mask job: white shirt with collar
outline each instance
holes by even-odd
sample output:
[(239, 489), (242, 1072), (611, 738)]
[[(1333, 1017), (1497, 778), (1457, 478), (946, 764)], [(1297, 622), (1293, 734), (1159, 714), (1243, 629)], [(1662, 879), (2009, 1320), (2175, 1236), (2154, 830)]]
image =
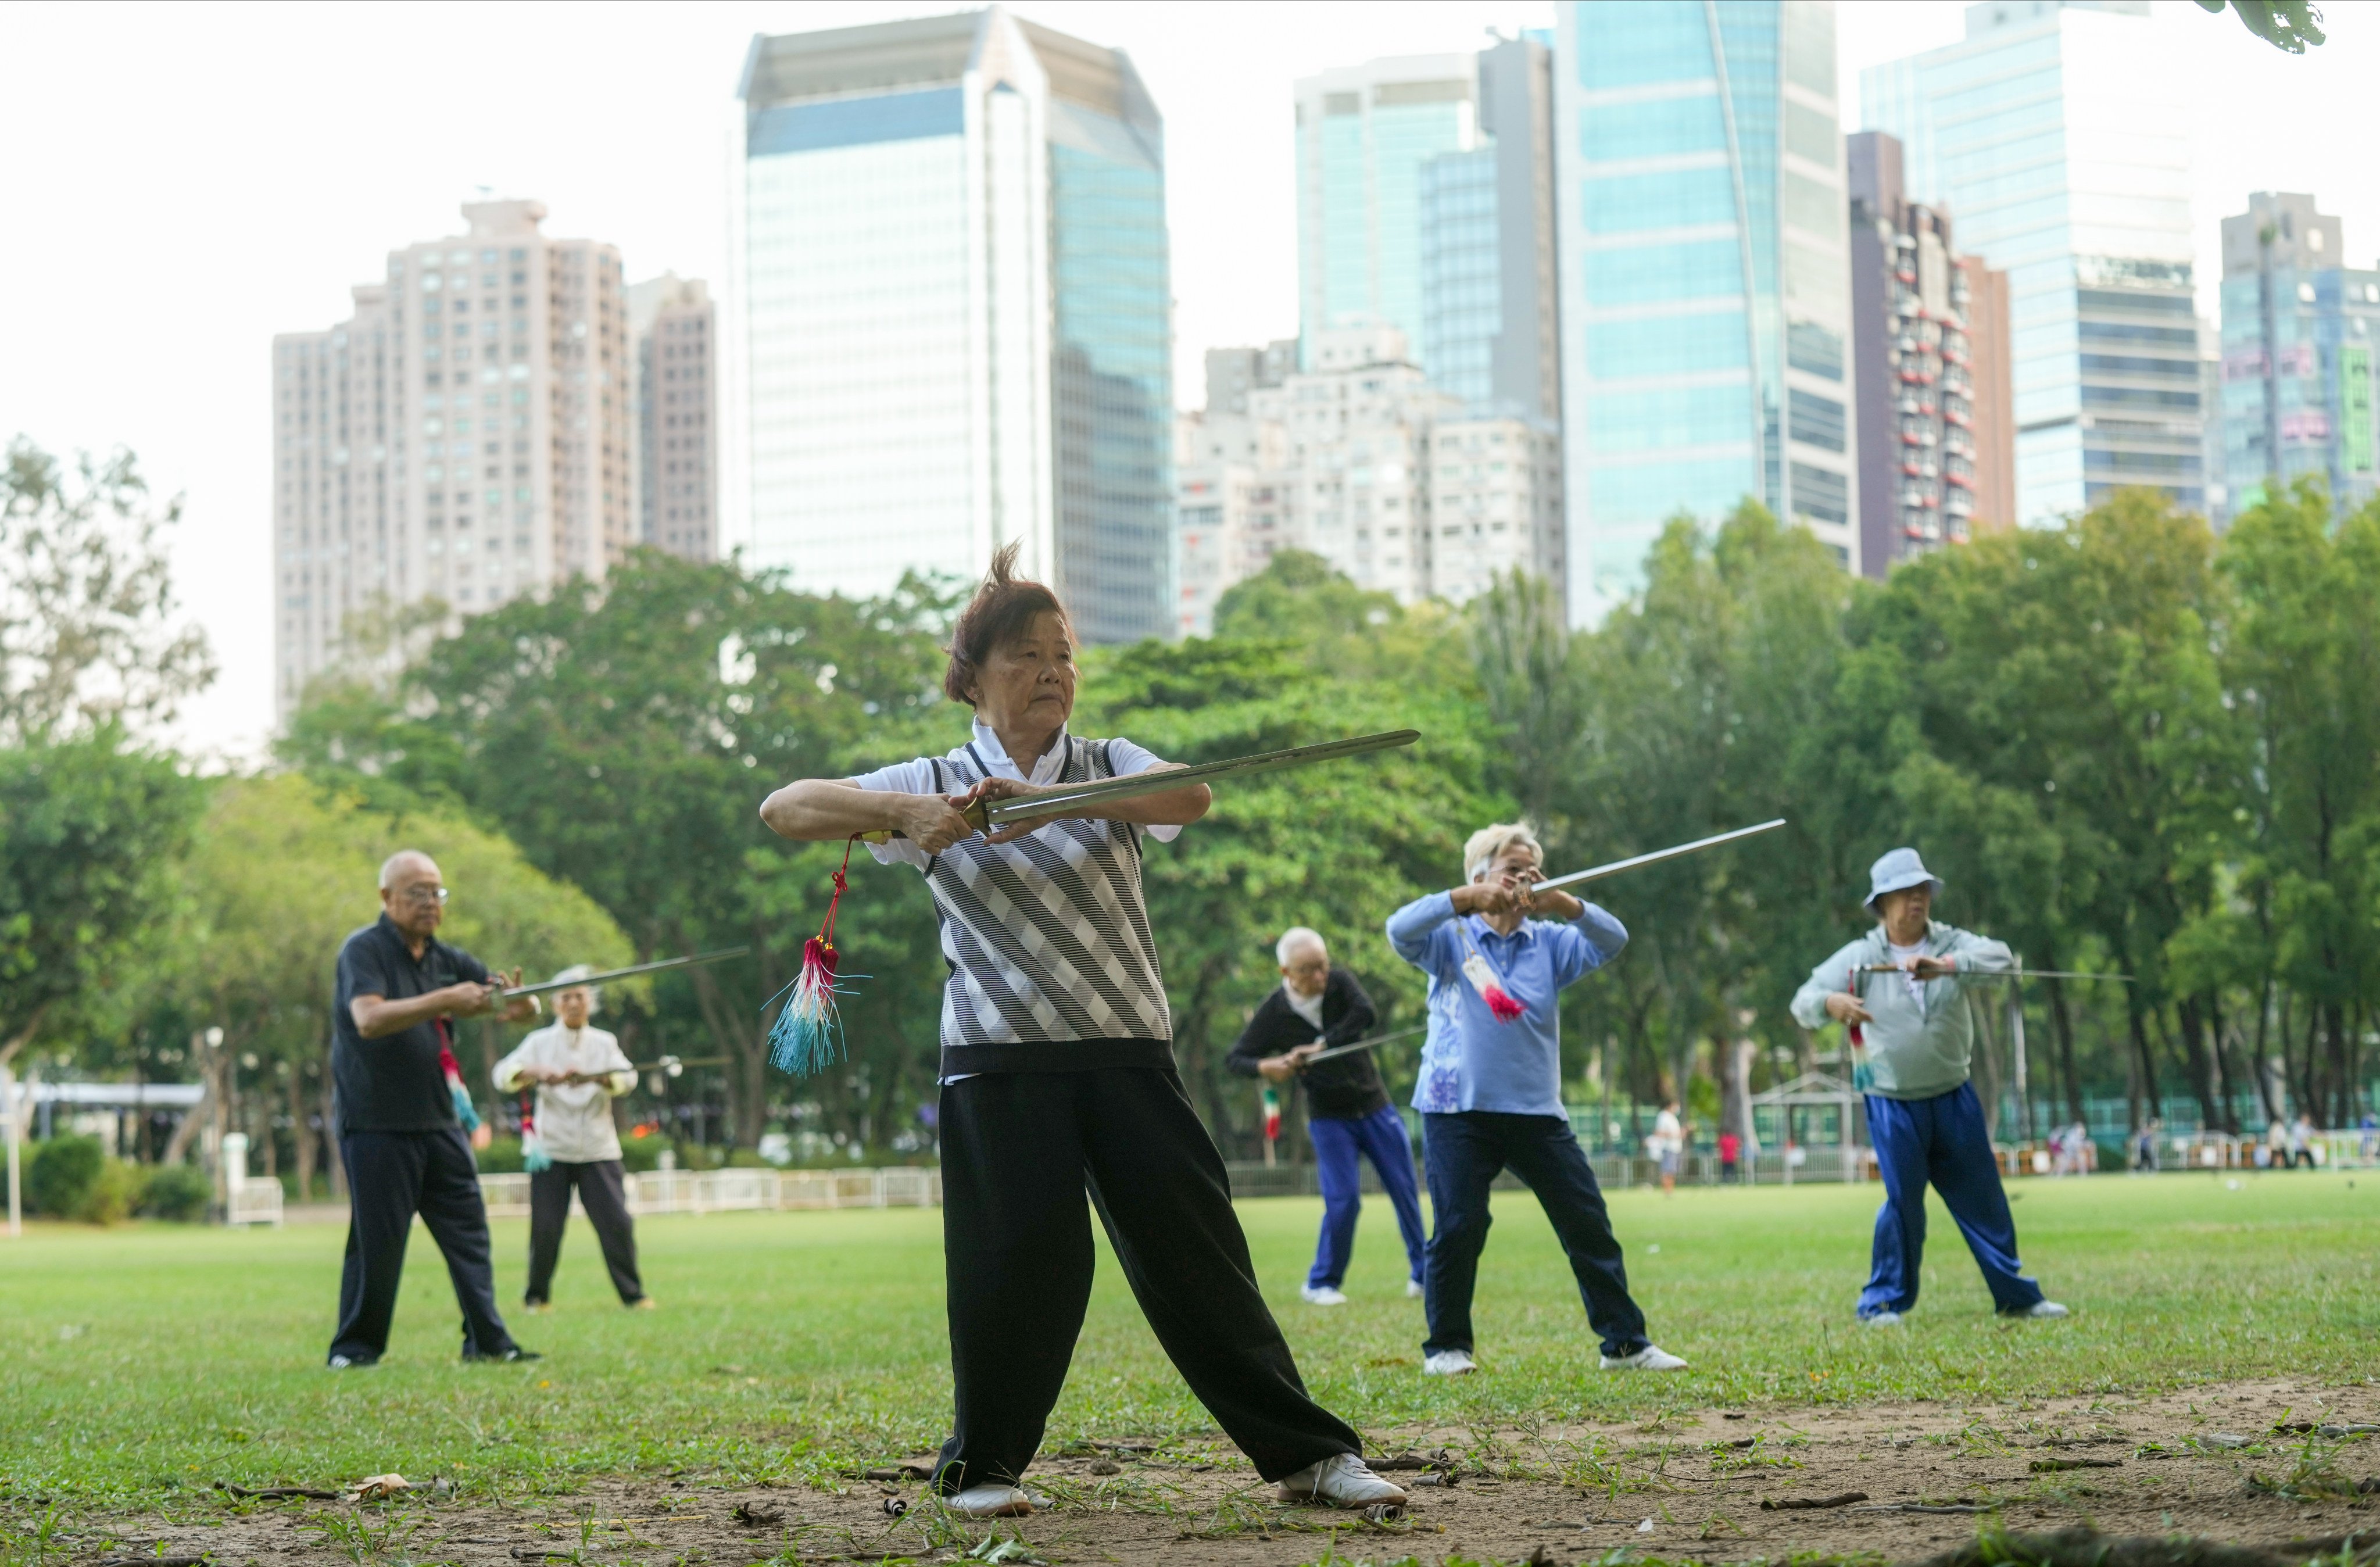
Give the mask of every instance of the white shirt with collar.
[(611, 1032), (591, 1026), (573, 1030), (558, 1021), (528, 1035), (493, 1070), (497, 1089), (510, 1094), (524, 1087), (524, 1074), (532, 1069), (605, 1075), (600, 1083), (537, 1084), (533, 1124), (545, 1152), (557, 1162), (581, 1163), (620, 1160), (622, 1149), (611, 1111), (611, 1099), (634, 1090), (637, 1074)]
[[(1056, 784), (1066, 755), (1068, 732), (1062, 725), (1028, 776), (1007, 753), (993, 730), (978, 719), (973, 724), (972, 748), (991, 773), (1040, 786)], [(923, 795), (935, 793), (934, 769), (929, 759), (922, 759), (884, 767), (850, 779), (856, 786), (873, 791)], [(1127, 739), (1114, 738), (1106, 743), (1116, 777), (1137, 774), (1160, 763), (1157, 755)], [(907, 838), (894, 838), (882, 844), (868, 844), (869, 851), (880, 864), (903, 863), (923, 868), (930, 858)], [(1180, 825), (1145, 825), (1141, 831), (1160, 843), (1172, 842), (1181, 832)], [(947, 754), (950, 759), (966, 760), (968, 747), (960, 746)]]

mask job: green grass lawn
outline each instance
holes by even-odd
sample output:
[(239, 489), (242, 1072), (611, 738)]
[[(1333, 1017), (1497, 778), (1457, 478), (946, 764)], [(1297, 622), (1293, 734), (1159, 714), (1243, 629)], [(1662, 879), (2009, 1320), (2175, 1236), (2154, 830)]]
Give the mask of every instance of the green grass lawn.
[[(458, 1366), (456, 1316), (437, 1254), (418, 1228), (394, 1344), (380, 1368), (333, 1375), (320, 1367), (331, 1326), (344, 1231), (328, 1225), (248, 1233), (152, 1225), (102, 1231), (41, 1226), (0, 1250), (0, 1491), (86, 1506), (154, 1502), (165, 1487), (333, 1481), (391, 1469), (517, 1495), (605, 1472), (686, 1468), (739, 1479), (917, 1452), (941, 1437), (949, 1403), (938, 1210), (654, 1218), (639, 1227), (646, 1278), (663, 1309), (631, 1315), (611, 1299), (590, 1233), (574, 1220), (552, 1316), (515, 1319), (517, 1335), (547, 1358), (530, 1367)], [(1242, 1205), (1262, 1278), (1312, 1386), (1365, 1429), (1621, 1415), (1666, 1405), (2142, 1392), (2200, 1381), (2279, 1374), (2333, 1379), (2380, 1373), (2380, 1176), (2299, 1172), (2244, 1177), (2238, 1191), (2206, 1176), (2024, 1183), (2016, 1209), (2026, 1263), (2078, 1316), (2067, 1324), (2000, 1324), (1948, 1216), (1936, 1208), (1922, 1306), (1901, 1331), (1861, 1330), (1852, 1321), (1877, 1187), (1616, 1193), (1614, 1218), (1657, 1340), (1694, 1362), (1691, 1374), (1661, 1379), (1605, 1377), (1552, 1233), (1526, 1194), (1500, 1195), (1476, 1307), (1483, 1375), (1450, 1382), (1419, 1376), (1420, 1306), (1402, 1296), (1402, 1258), (1385, 1203), (1368, 1203), (1347, 1307), (1319, 1311), (1297, 1301), (1319, 1204), (1281, 1198)], [(1052, 1436), (1164, 1436), (1208, 1429), (1107, 1258)], [(499, 1292), (510, 1310), (525, 1269), (525, 1223), (498, 1223)]]

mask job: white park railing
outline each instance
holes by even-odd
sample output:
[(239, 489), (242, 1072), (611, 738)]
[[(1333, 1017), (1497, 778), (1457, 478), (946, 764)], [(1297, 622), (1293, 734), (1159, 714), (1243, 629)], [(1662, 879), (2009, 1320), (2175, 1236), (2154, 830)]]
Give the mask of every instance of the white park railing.
[[(708, 1172), (653, 1172), (625, 1175), (624, 1191), (632, 1213), (644, 1214), (939, 1206), (941, 1197), (940, 1169), (909, 1167), (838, 1170), (783, 1170), (737, 1167)], [(529, 1212), (529, 1176), (525, 1173), (488, 1173), (480, 1177), (484, 1200), (491, 1217), (521, 1217)]]

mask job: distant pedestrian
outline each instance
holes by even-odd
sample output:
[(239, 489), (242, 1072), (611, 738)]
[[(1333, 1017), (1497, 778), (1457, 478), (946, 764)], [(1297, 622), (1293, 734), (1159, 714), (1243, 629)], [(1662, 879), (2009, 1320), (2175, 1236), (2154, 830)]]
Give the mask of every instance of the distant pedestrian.
[(1646, 1141), (1647, 1153), (1655, 1161), (1662, 1192), (1665, 1197), (1673, 1196), (1676, 1180), (1681, 1167), (1685, 1138), (1678, 1101), (1667, 1101), (1656, 1117), (1653, 1130)]
[(2138, 1131), (2134, 1138), (2131, 1169), (2134, 1173), (2155, 1174), (2159, 1170), (2158, 1134), (2162, 1124), (2160, 1120), (2153, 1118)]
[(1876, 1219), (1871, 1278), (1858, 1299), (1858, 1317), (1869, 1325), (1895, 1324), (1916, 1305), (1926, 1222), (1925, 1192), (1929, 1184), (1940, 1194), (1978, 1263), (1998, 1312), (2010, 1317), (2063, 1318), (2068, 1308), (2045, 1299), (2039, 1285), (2022, 1271), (2012, 1218), (1978, 1098), (1970, 1080), (1974, 1014), (1954, 985), (1959, 975), (2008, 973), (2014, 961), (2006, 944), (1930, 919), (1931, 905), (1942, 886), (1912, 849), (1899, 847), (1874, 863), (1865, 907), (1878, 925), (1818, 965), (1792, 1000), (1791, 1012), (1803, 1027), (1816, 1028), (1830, 1019), (1852, 1028), (1854, 1087), (1864, 1092), (1868, 1123), (1887, 1197)]
[(1361, 1208), (1360, 1160), (1370, 1160), (1394, 1210), (1408, 1259), (1408, 1297), (1422, 1295), (1426, 1247), (1410, 1136), (1389, 1097), (1374, 1055), (1366, 1050), (1317, 1063), (1310, 1059), (1321, 1051), (1355, 1042), (1370, 1032), (1378, 1014), (1353, 972), (1332, 964), (1322, 936), (1300, 926), (1281, 935), (1275, 951), (1282, 983), (1258, 1006), (1225, 1061), (1228, 1071), (1277, 1085), (1293, 1082), (1304, 1089), (1325, 1210), (1314, 1261), (1300, 1294), (1309, 1304), (1327, 1306), (1344, 1304), (1343, 1284)]
[(2315, 1150), (2318, 1134), (2309, 1115), (2301, 1111), (2289, 1125), (2287, 1140), (2289, 1165), (2293, 1168), (2314, 1168), (2317, 1164)]
[(1736, 1132), (1730, 1129), (1720, 1132), (1717, 1139), (1717, 1149), (1720, 1166), (1720, 1177), (1722, 1184), (1736, 1184), (1740, 1179), (1739, 1159), (1741, 1148), (1741, 1139)]
[[(549, 1163), (530, 1172), (530, 1256), (525, 1303), (533, 1313), (550, 1310), (552, 1279), (558, 1260), (573, 1191), (596, 1234), (613, 1286), (625, 1306), (650, 1310), (656, 1304), (644, 1292), (638, 1266), (632, 1218), (627, 1208), (622, 1150), (612, 1110), (613, 1099), (635, 1089), (636, 1071), (611, 1032), (588, 1026), (600, 1000), (593, 987), (575, 986), (553, 994), (556, 1022), (526, 1037), (492, 1071), (496, 1087), (508, 1094), (534, 1085), (537, 1096), (531, 1125)], [(556, 975), (556, 979), (585, 978), (592, 970), (583, 964)]]
[[(448, 896), (438, 866), (425, 854), (408, 850), (391, 856), (380, 871), (381, 918), (349, 935), (339, 953), (334, 991), (333, 1064), (340, 1150), (348, 1179), (351, 1218), (342, 1274), (339, 1319), (327, 1363), (334, 1370), (374, 1365), (386, 1351), (411, 1224), (418, 1212), (444, 1257), (463, 1315), (461, 1354), (465, 1361), (536, 1359), (510, 1337), (495, 1304), (488, 1226), (476, 1166), (442, 1062), (449, 1042), (450, 1019), (494, 1012), (505, 982), (468, 953), (435, 939)], [(534, 998), (517, 998), (500, 1009), (505, 1022), (525, 1021), (538, 1012)]]

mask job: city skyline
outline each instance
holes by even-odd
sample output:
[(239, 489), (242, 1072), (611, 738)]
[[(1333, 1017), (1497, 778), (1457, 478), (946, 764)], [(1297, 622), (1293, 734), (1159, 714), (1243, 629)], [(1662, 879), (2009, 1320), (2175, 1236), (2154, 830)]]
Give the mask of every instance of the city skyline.
[[(0, 34), (59, 66), (25, 83), (0, 114), (29, 202), (78, 215), (86, 265), (21, 249), (0, 264), (19, 297), (46, 301), (15, 334), (15, 376), (0, 381), (0, 426), (58, 452), (130, 446), (159, 492), (189, 498), (176, 546), (178, 589), (216, 646), (225, 677), (182, 727), (199, 746), (254, 757), (271, 720), (271, 619), (253, 614), (271, 553), (270, 395), (258, 346), (275, 333), (343, 316), (349, 285), (373, 275), (393, 237), (440, 232), (474, 184), (549, 205), (552, 232), (596, 235), (620, 246), (628, 276), (723, 276), (723, 196), (715, 174), (735, 58), (752, 33), (920, 15), (921, 6), (832, 5), (606, 11), (598, 26), (552, 34), (544, 13), (494, 6), (477, 13), (472, 49), (456, 53), (391, 8), (284, 15), (240, 9), (131, 11), (155, 47), (128, 58), (83, 15), (14, 7)], [(1164, 7), (1053, 4), (1023, 7), (1024, 17), (1130, 53), (1167, 113), (1176, 309), (1174, 401), (1196, 403), (1205, 348), (1273, 339), (1297, 330), (1290, 84), (1376, 54), (1467, 51), (1551, 21), (1551, 6), (1537, 4), (1388, 8), (1354, 49), (1327, 7), (1206, 8), (1197, 21)], [(2202, 305), (2218, 276), (2216, 225), (2255, 189), (2305, 190), (2345, 223), (2349, 263), (2380, 245), (2380, 180), (2356, 165), (2336, 127), (2360, 67), (2380, 58), (2380, 32), (2351, 7), (2331, 17), (2331, 41), (2301, 60), (2277, 55), (2226, 19), (2168, 5), (2205, 90), (2193, 211)], [(1958, 40), (1958, 6), (1846, 6), (1839, 55), (1845, 131), (1864, 124), (1851, 86), (1861, 68)], [(661, 118), (592, 112), (612, 61), (634, 61), (644, 102), (675, 105)], [(163, 143), (115, 111), (129, 94), (186, 128)], [(532, 56), (554, 65), (524, 91), (516, 64)], [(120, 79), (103, 91), (90, 75), (103, 58)], [(295, 125), (334, 127), (336, 136), (290, 136)], [(179, 274), (162, 293), (151, 280), (162, 267)], [(136, 344), (142, 374), (120, 372)]]

